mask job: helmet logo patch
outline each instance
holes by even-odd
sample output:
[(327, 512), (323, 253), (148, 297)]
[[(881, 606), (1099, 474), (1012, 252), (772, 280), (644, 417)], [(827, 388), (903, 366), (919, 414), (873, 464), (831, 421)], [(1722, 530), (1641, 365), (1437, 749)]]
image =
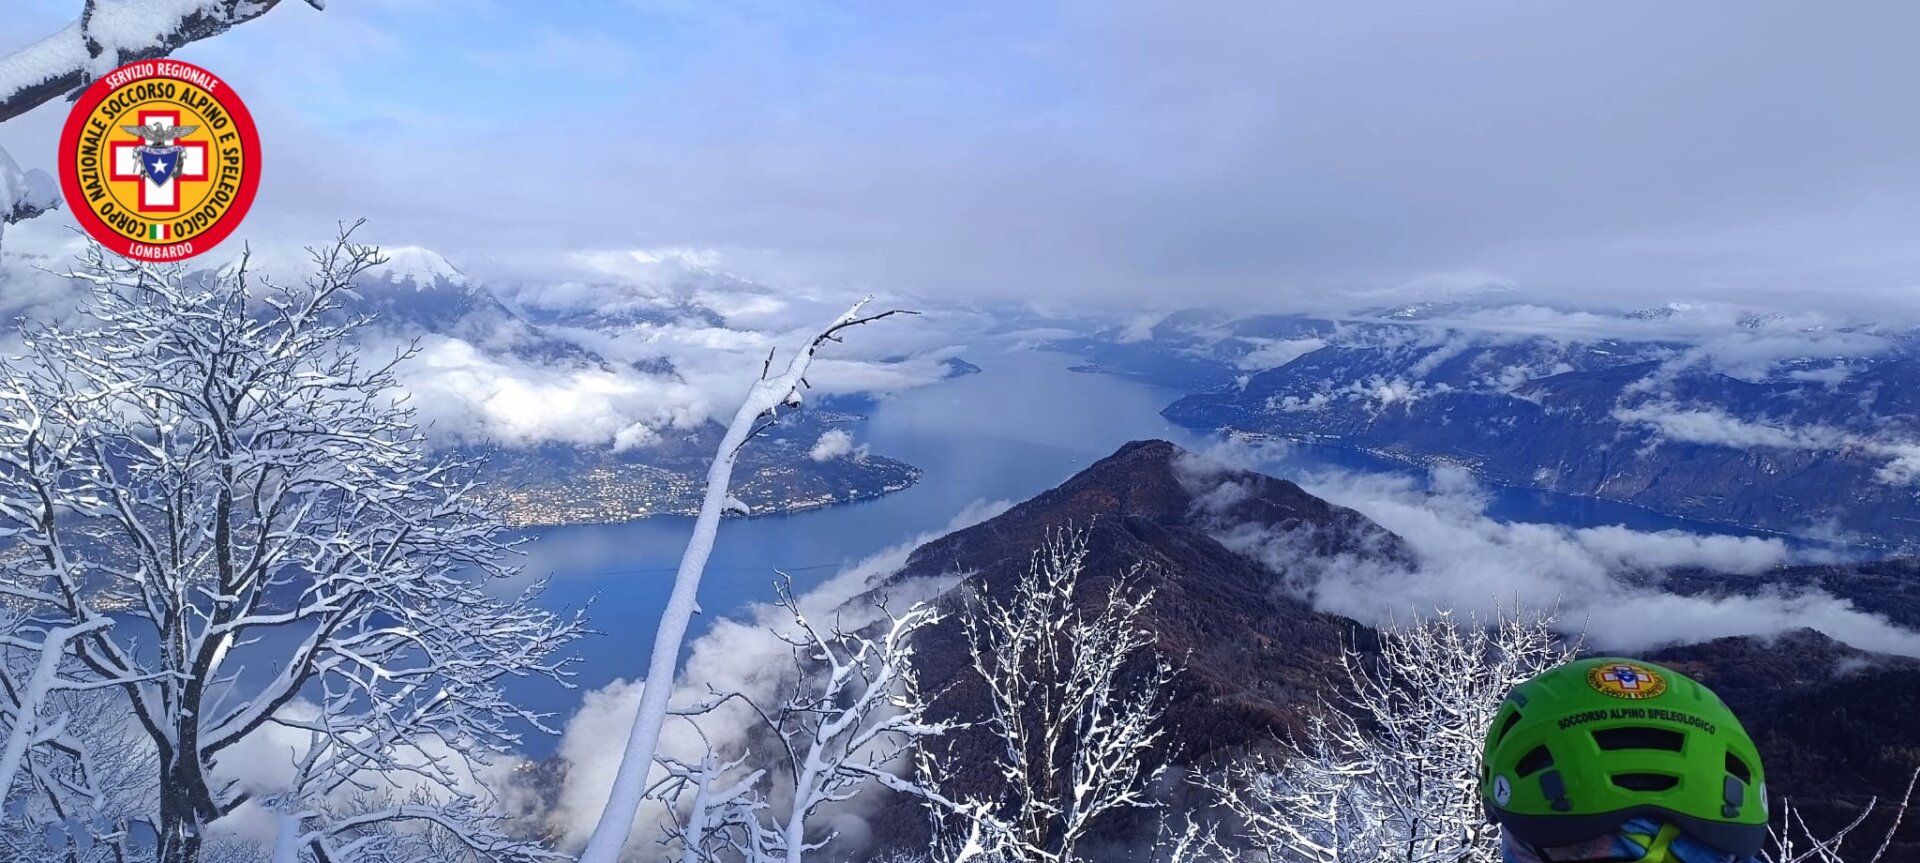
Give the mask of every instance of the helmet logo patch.
[(1502, 806), (1507, 805), (1511, 799), (1512, 793), (1511, 783), (1505, 775), (1496, 775), (1493, 782), (1493, 796), (1496, 803)]
[(1667, 683), (1663, 676), (1648, 666), (1630, 662), (1621, 662), (1593, 667), (1587, 674), (1587, 681), (1594, 690), (1611, 697), (1636, 700), (1656, 697), (1666, 691)]

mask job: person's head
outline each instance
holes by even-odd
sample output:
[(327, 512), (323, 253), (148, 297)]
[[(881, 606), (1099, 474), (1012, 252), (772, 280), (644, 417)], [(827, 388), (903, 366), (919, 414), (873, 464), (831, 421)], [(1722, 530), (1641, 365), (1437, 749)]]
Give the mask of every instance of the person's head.
[(1733, 713), (1705, 686), (1668, 668), (1634, 659), (1596, 658), (1569, 663), (1519, 684), (1508, 694), (1489, 727), (1483, 749), (1480, 795), (1491, 817), (1502, 826), (1506, 857), (1515, 863), (1591, 860), (1626, 860), (1653, 863), (1717, 863), (1748, 860), (1758, 854), (1767, 831), (1768, 817), (1764, 771), (1754, 744)]

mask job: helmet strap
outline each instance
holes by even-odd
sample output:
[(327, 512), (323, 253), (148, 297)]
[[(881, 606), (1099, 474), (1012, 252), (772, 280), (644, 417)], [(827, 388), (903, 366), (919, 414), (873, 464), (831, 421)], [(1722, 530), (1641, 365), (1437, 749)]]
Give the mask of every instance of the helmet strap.
[(1662, 825), (1660, 830), (1648, 847), (1646, 854), (1641, 857), (1639, 863), (1678, 863), (1669, 856), (1669, 847), (1683, 832), (1679, 825), (1670, 822)]

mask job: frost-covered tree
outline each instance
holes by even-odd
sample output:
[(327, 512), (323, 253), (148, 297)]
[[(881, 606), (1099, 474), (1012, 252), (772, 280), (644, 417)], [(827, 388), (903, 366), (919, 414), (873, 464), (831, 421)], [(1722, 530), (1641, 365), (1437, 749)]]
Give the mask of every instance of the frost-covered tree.
[(1488, 826), (1476, 791), (1484, 733), (1511, 687), (1571, 659), (1576, 650), (1554, 633), (1550, 616), (1505, 616), (1490, 626), (1443, 611), (1428, 619), (1382, 629), (1377, 656), (1349, 649), (1342, 655), (1349, 691), (1332, 699), (1278, 763), (1261, 759), (1238, 764), (1221, 776), (1204, 779), (1242, 825), (1242, 837), (1270, 860), (1306, 863), (1358, 863), (1466, 861), (1496, 863), (1499, 857), (1497, 836)]
[[(209, 279), (190, 278), (183, 268), (130, 263), (92, 246), (69, 276), (92, 292), (76, 328), (27, 327), (25, 356), (0, 361), (0, 525), (14, 545), (0, 560), (0, 592), (40, 634), (69, 633), (66, 649), (83, 680), (105, 682), (153, 761), (152, 807), (139, 815), (159, 859), (172, 863), (200, 859), (207, 825), (253, 802), (281, 813), (297, 850), (315, 859), (402, 860), (452, 846), (478, 859), (542, 860), (552, 853), (508, 837), (472, 774), (545, 718), (508, 702), (501, 685), (512, 677), (567, 679), (565, 650), (583, 624), (539, 609), (533, 589), (508, 589), (500, 521), (472, 495), (473, 459), (431, 456), (391, 373), (406, 354), (368, 365), (345, 340), (360, 323), (336, 303), (355, 275), (379, 261), (376, 250), (349, 242), (350, 230), (315, 256), (315, 274), (301, 285), (275, 285), (238, 266)], [(293, 778), (274, 787), (220, 779), (249, 766), (222, 760), (249, 741)], [(13, 721), (46, 724), (21, 711)]]
[(972, 857), (1007, 861), (1073, 861), (1104, 816), (1154, 806), (1150, 788), (1167, 770), (1165, 713), (1166, 689), (1177, 672), (1153, 647), (1155, 639), (1139, 620), (1152, 600), (1152, 592), (1137, 589), (1139, 569), (1115, 575), (1106, 593), (1089, 602), (1077, 590), (1087, 567), (1088, 532), (1069, 528), (1049, 532), (1010, 596), (977, 595), (963, 619), (974, 672), (984, 686), (988, 711), (975, 724), (992, 736), (995, 752), (987, 771), (997, 780), (990, 794), (953, 791), (953, 765), (932, 756), (923, 760), (921, 782), (952, 798), (939, 812), (944, 846), (936, 860)]
[(614, 863), (630, 835), (638, 809), (646, 798), (649, 775), (654, 768), (660, 733), (669, 713), (668, 704), (672, 687), (663, 682), (673, 680), (686, 630), (696, 609), (698, 588), (714, 544), (723, 513), (746, 513), (746, 506), (730, 494), (732, 472), (742, 448), (777, 421), (779, 410), (801, 408), (813, 357), (825, 345), (839, 342), (845, 330), (908, 311), (894, 310), (863, 316), (862, 311), (873, 298), (868, 296), (831, 322), (796, 352), (783, 372), (773, 373), (774, 354), (770, 351), (758, 381), (754, 383), (724, 434), (708, 471), (703, 501), (655, 636), (644, 688), (607, 802), (580, 858), (581, 863)]
[(676, 712), (698, 726), (702, 717), (741, 701), (758, 721), (763, 759), (748, 751), (728, 761), (710, 750), (698, 765), (660, 758), (667, 775), (651, 792), (672, 806), (680, 817), (667, 836), (684, 863), (799, 863), (827, 847), (835, 835), (813, 823), (820, 811), (880, 786), (927, 799), (931, 792), (898, 774), (911, 763), (910, 755), (924, 738), (946, 734), (954, 724), (927, 719), (927, 702), (918, 687), (913, 664), (913, 640), (920, 631), (943, 620), (939, 611), (918, 603), (897, 616), (880, 607), (882, 617), (869, 634), (821, 628), (808, 618), (783, 586), (779, 606), (789, 612), (793, 635), (779, 634), (793, 646), (796, 663), (792, 689), (776, 706), (764, 706), (739, 693), (726, 693), (705, 704)]
[(111, 621), (49, 629), (17, 614), (7, 613), (0, 641), (0, 730), (5, 732), (5, 752), (0, 757), (0, 800), (11, 815), (0, 832), (0, 860), (125, 860), (135, 855), (130, 838), (131, 823), (150, 810), (157, 791), (153, 751), (127, 722), (124, 706), (112, 690), (125, 680), (99, 677), (84, 667), (68, 648), (73, 640)]

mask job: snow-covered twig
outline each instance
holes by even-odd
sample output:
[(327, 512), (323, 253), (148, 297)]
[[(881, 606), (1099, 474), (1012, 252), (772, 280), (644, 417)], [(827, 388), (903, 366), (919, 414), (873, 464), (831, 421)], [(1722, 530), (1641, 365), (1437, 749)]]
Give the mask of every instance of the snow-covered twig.
[(812, 360), (823, 344), (840, 342), (844, 330), (898, 314), (914, 314), (900, 309), (862, 316), (871, 296), (835, 319), (793, 356), (784, 372), (774, 375), (772, 354), (725, 432), (708, 473), (705, 496), (657, 630), (642, 696), (605, 808), (581, 856), (580, 863), (614, 863), (629, 836), (653, 766), (662, 725), (667, 717), (671, 683), (688, 624), (695, 611), (699, 583), (715, 542), (720, 520), (728, 502), (731, 478), (741, 447), (784, 407), (798, 407)]
[[(874, 635), (819, 629), (782, 585), (779, 606), (789, 612), (793, 635), (786, 636), (794, 648), (798, 672), (791, 692), (774, 710), (763, 709), (741, 694), (728, 695), (747, 702), (783, 756), (728, 784), (720, 784), (745, 767), (747, 755), (723, 764), (710, 749), (698, 768), (663, 758), (662, 764), (674, 780), (655, 795), (670, 803), (683, 803), (691, 790), (684, 816), (669, 832), (669, 840), (680, 844), (682, 861), (724, 861), (744, 863), (800, 863), (808, 853), (824, 848), (834, 837), (816, 830), (812, 819), (822, 808), (845, 802), (876, 785), (926, 798), (925, 790), (896, 775), (924, 739), (949, 733), (956, 723), (930, 721), (914, 675), (912, 642), (919, 632), (943, 619), (933, 607), (917, 604), (897, 616), (881, 608), (882, 618)], [(687, 711), (696, 728), (705, 710)]]
[(1369, 657), (1349, 648), (1341, 658), (1351, 690), (1343, 697), (1328, 700), (1278, 764), (1258, 757), (1197, 781), (1214, 792), (1241, 825), (1241, 838), (1271, 860), (1304, 863), (1371, 863), (1388, 859), (1413, 863), (1498, 863), (1498, 836), (1488, 829), (1477, 793), (1480, 754), (1485, 732), (1510, 687), (1571, 659), (1576, 650), (1553, 633), (1551, 616), (1510, 614), (1489, 626), (1442, 611), (1431, 618), (1381, 630), (1379, 655)]
[[(0, 121), (11, 119), (43, 103), (76, 92), (94, 80), (125, 63), (165, 56), (184, 45), (219, 35), (274, 8), (279, 0), (84, 0), (80, 17), (51, 35), (0, 58)], [(324, 8), (324, 0), (306, 0), (314, 9)]]
[[(1870, 800), (1853, 820), (1825, 838), (1817, 836), (1789, 801), (1782, 806), (1778, 816), (1779, 825), (1771, 830), (1775, 850), (1766, 858), (1774, 863), (1850, 863), (1842, 854), (1843, 846), (1852, 833), (1863, 825), (1874, 811), (1879, 802), (1878, 797)], [(1857, 858), (1858, 863), (1883, 863), (1912, 804), (1915, 789), (1920, 783), (1920, 768), (1910, 776), (1909, 783), (1894, 810), (1892, 821), (1880, 843), (1869, 857)]]
[[(1139, 569), (1116, 575), (1105, 595), (1086, 608), (1077, 592), (1088, 554), (1088, 532), (1069, 528), (1050, 531), (1010, 598), (979, 595), (964, 620), (974, 672), (985, 685), (989, 712), (977, 725), (993, 733), (998, 751), (988, 769), (998, 789), (989, 795), (953, 793), (954, 800), (932, 807), (947, 838), (945, 857), (958, 857), (966, 848), (986, 848), (992, 860), (1061, 862), (1076, 860), (1076, 848), (1109, 814), (1156, 806), (1148, 791), (1167, 770), (1165, 692), (1177, 672), (1153, 650), (1154, 637), (1139, 621), (1152, 599), (1151, 591), (1135, 591)], [(952, 764), (929, 756), (921, 762), (921, 785), (942, 789), (955, 785)]]

